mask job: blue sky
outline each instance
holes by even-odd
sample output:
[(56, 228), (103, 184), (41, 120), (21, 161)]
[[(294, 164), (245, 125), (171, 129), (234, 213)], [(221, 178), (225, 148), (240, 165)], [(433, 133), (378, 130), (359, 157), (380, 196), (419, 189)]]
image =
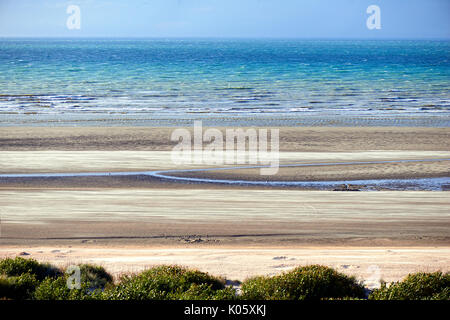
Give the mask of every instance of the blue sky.
[[(0, 36), (51, 37), (240, 37), (315, 38), (365, 38), (369, 39), (382, 38), (441, 38), (450, 39), (450, 0), (127, 0), (80, 0), (76, 1), (54, 0), (0, 0)], [(366, 8), (373, 3), (381, 8), (381, 30), (368, 30), (366, 23), (368, 16)], [(69, 4), (78, 5), (81, 10), (81, 30), (69, 30), (66, 26), (66, 21), (69, 16), (66, 11)]]

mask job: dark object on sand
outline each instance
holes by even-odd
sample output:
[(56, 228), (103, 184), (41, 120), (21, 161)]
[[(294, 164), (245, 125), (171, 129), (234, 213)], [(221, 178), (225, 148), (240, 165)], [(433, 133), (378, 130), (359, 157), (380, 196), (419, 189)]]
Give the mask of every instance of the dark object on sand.
[(360, 189), (356, 186), (347, 184), (343, 184), (343, 185), (337, 187), (332, 191), (360, 191)]

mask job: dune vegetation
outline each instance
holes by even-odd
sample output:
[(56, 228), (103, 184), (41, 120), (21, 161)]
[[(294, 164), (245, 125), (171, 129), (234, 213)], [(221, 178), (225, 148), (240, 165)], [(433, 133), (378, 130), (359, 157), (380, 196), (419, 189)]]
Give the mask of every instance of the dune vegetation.
[(358, 300), (362, 299), (377, 300), (450, 300), (450, 274), (439, 272), (410, 274), (402, 281), (389, 284), (385, 283), (378, 289), (370, 290), (357, 280), (328, 267), (318, 265), (302, 266), (275, 276), (260, 276), (247, 279), (238, 286), (229, 285), (225, 279), (203, 272), (178, 266), (156, 266), (137, 274), (124, 275), (115, 280), (103, 267), (87, 264), (82, 264), (66, 269), (28, 259), (17, 257), (0, 259), (0, 299), (29, 300), (331, 300)]

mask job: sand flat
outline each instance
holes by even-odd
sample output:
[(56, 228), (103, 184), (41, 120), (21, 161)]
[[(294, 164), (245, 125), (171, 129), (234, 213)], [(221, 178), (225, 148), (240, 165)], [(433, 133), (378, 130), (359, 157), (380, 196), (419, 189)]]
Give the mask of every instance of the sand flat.
[(278, 235), (288, 237), (291, 243), (304, 243), (315, 239), (349, 241), (355, 238), (370, 240), (379, 239), (388, 239), (392, 241), (413, 240), (418, 244), (431, 240), (448, 241), (450, 226), (450, 198), (447, 192), (410, 191), (348, 192), (285, 190), (249, 190), (195, 189), (105, 189), (83, 190), (0, 190), (2, 226), (2, 240), (12, 243), (20, 243), (27, 239), (60, 240), (75, 238), (112, 239), (119, 237), (123, 239), (139, 237), (144, 239), (163, 235), (167, 237), (186, 235), (213, 235), (232, 238), (237, 235), (252, 237), (257, 234), (259, 241), (268, 244)]
[(408, 191), (349, 192), (286, 190), (248, 190), (244, 193), (240, 190), (220, 190), (196, 188), (179, 190), (165, 189), (109, 189), (75, 190), (0, 190), (0, 199), (3, 222), (16, 222), (20, 221), (35, 222), (51, 220), (116, 221), (125, 220), (130, 221), (156, 217), (171, 220), (181, 219), (228, 220), (240, 219), (247, 220), (264, 217), (271, 220), (309, 220), (329, 218), (337, 219), (400, 218), (410, 219), (431, 217), (442, 218), (450, 218), (450, 196), (448, 192)]
[[(47, 150), (43, 151), (0, 151), (0, 173), (41, 173), (88, 172), (146, 171), (155, 170), (161, 170), (218, 167), (226, 167), (226, 164), (211, 164), (207, 162), (199, 164), (192, 163), (176, 164), (172, 161), (172, 155), (170, 151), (62, 151)], [(403, 151), (380, 150), (376, 151), (330, 152), (279, 152), (280, 164), (301, 163), (363, 161), (418, 159), (434, 159), (445, 158), (450, 159), (450, 151)], [(241, 165), (250, 164), (246, 162)], [(450, 170), (449, 166), (445, 167)]]
[[(115, 273), (139, 271), (153, 264), (172, 263), (190, 266), (232, 279), (242, 279), (253, 275), (277, 273), (297, 265), (321, 263), (365, 279), (373, 279), (373, 270), (380, 270), (383, 280), (397, 280), (411, 272), (422, 271), (449, 270), (450, 199), (449, 192), (403, 191), (349, 192), (315, 191), (240, 187), (229, 188), (192, 184), (167, 183), (142, 177), (113, 179), (101, 178), (28, 179), (33, 181), (3, 181), (0, 185), (0, 257), (14, 256), (24, 251), (30, 253), (29, 257), (62, 265), (80, 262), (100, 263)], [(174, 144), (168, 139), (173, 128), (68, 128), (14, 128), (0, 128), (0, 173), (132, 171), (192, 168), (206, 165), (174, 166), (170, 158), (170, 151)], [(450, 158), (450, 128), (308, 128), (280, 128), (280, 163), (292, 163)], [(386, 165), (338, 167), (281, 170), (279, 176), (284, 179), (374, 176), (446, 176), (449, 161), (405, 165), (394, 164)], [(250, 179), (257, 176), (248, 170), (238, 172), (228, 171), (229, 177), (247, 175)]]
[[(157, 151), (170, 151), (176, 143), (170, 141), (171, 134), (177, 127), (118, 127), (0, 127), (0, 151), (19, 151), (44, 150), (79, 151), (83, 150), (96, 151), (138, 150)], [(373, 150), (389, 150), (450, 151), (450, 128), (392, 127), (297, 127), (280, 127), (280, 151), (317, 152), (337, 152)], [(192, 126), (185, 129), (192, 130)], [(225, 128), (219, 128), (224, 132)]]

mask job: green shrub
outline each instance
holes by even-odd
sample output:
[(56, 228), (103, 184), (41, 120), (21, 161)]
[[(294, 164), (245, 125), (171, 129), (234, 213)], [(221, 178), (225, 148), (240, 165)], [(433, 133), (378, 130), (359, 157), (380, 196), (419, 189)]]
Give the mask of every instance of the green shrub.
[(222, 289), (216, 290), (212, 289), (211, 285), (204, 284), (198, 285), (193, 283), (188, 290), (180, 293), (177, 292), (171, 295), (169, 299), (172, 300), (233, 300), (237, 299), (235, 290), (231, 287), (226, 287)]
[(374, 300), (450, 300), (450, 273), (443, 274), (442, 272), (437, 272), (433, 273), (417, 273), (408, 275), (403, 281), (393, 283), (388, 287), (384, 282), (381, 288), (375, 290), (369, 295), (369, 299)]
[(33, 298), (37, 300), (78, 300), (99, 299), (101, 296), (101, 291), (91, 289), (89, 283), (81, 282), (81, 289), (69, 289), (67, 282), (67, 276), (61, 276), (55, 279), (53, 278), (47, 278), (40, 283), (37, 287), (33, 294)]
[(31, 274), (35, 276), (38, 281), (42, 280), (48, 277), (56, 277), (61, 274), (61, 271), (57, 268), (49, 264), (44, 264), (40, 263), (33, 259), (27, 259), (19, 257), (13, 258), (8, 258), (0, 260), (0, 274), (8, 276), (20, 276), (24, 274)]
[(70, 289), (67, 283), (69, 277), (73, 275), (74, 271), (71, 272), (67, 271), (62, 275), (57, 278), (47, 278), (41, 282), (34, 292), (33, 298), (39, 300), (75, 300), (98, 299), (102, 299), (102, 290), (108, 285), (112, 285), (112, 276), (105, 271), (103, 267), (86, 264), (78, 265), (80, 269), (80, 289), (74, 288)]
[(251, 278), (243, 282), (241, 289), (242, 291), (241, 299), (258, 300), (315, 300), (329, 298), (350, 298), (348, 297), (360, 298), (364, 298), (364, 287), (354, 279), (325, 266), (315, 265), (299, 267), (291, 271), (272, 277), (266, 277), (262, 276)]
[(113, 278), (104, 268), (100, 266), (96, 266), (88, 264), (79, 265), (81, 276), (81, 282), (89, 284), (90, 288), (95, 289), (103, 289), (107, 285), (113, 283)]
[(243, 282), (241, 286), (241, 294), (240, 298), (247, 300), (269, 300), (276, 299), (274, 296), (276, 289), (276, 279), (271, 277), (265, 276), (257, 276), (248, 279)]
[(34, 274), (25, 273), (18, 276), (13, 276), (9, 277), (4, 275), (0, 276), (0, 298), (6, 298), (20, 300), (31, 299), (38, 282)]
[[(121, 282), (113, 288), (105, 291), (103, 295), (105, 299), (124, 300), (162, 300), (195, 298), (208, 299), (212, 299), (229, 296), (231, 291), (225, 288), (224, 282), (220, 279), (210, 276), (209, 274), (194, 270), (190, 270), (177, 266), (158, 266), (143, 272), (137, 275), (122, 277)], [(206, 292), (200, 292), (205, 288)]]

